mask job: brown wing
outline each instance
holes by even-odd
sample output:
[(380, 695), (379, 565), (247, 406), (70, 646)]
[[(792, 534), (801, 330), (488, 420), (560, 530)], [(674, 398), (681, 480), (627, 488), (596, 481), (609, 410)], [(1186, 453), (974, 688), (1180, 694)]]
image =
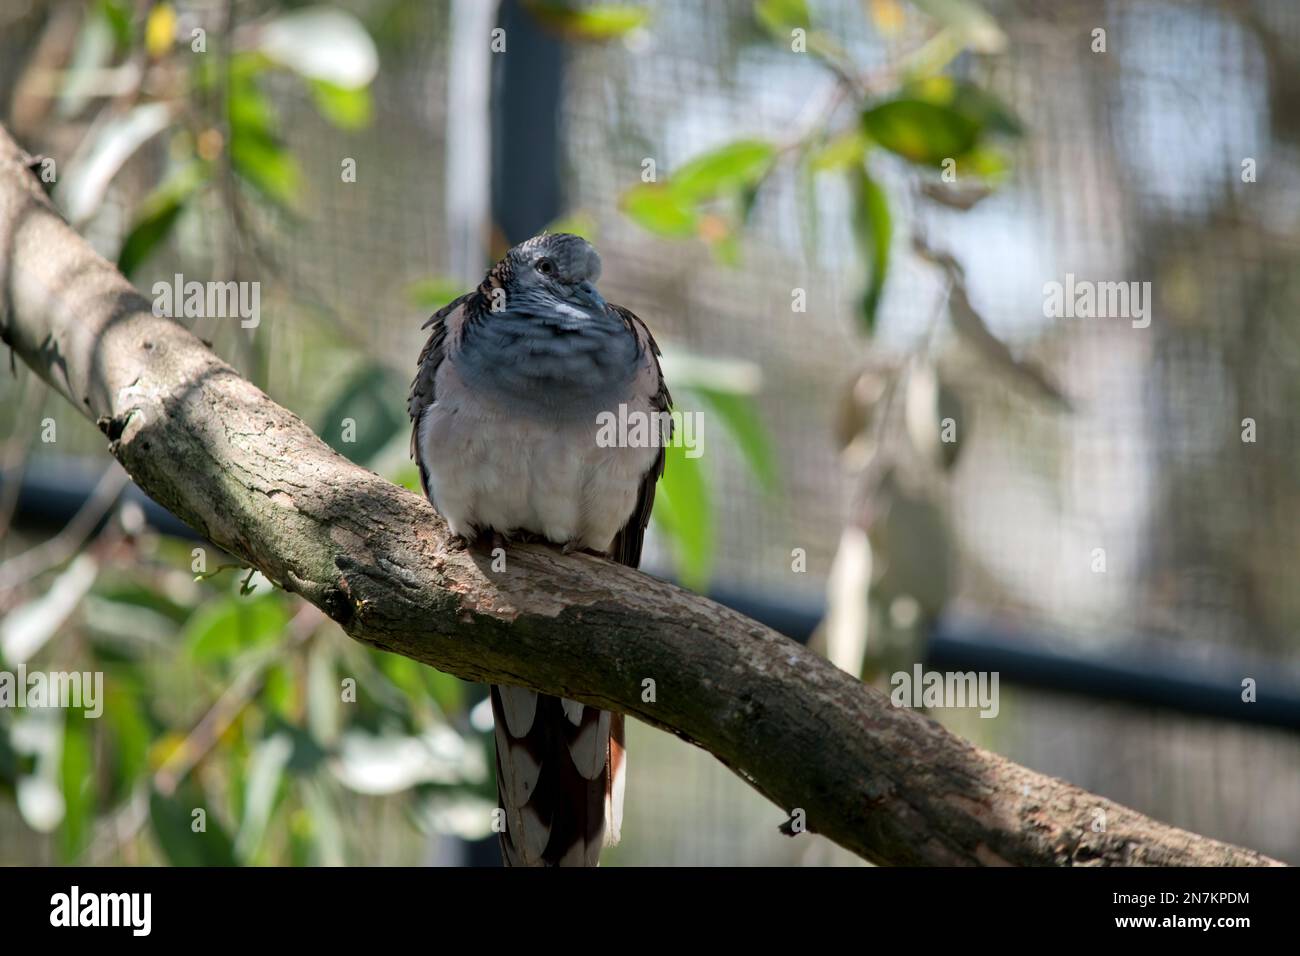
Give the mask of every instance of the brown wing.
[(435, 384), (437, 374), (445, 355), (449, 332), (458, 331), (464, 315), (463, 308), (473, 293), (467, 293), (440, 309), (423, 324), (422, 328), (431, 328), (430, 333), (421, 351), (417, 364), (417, 371), (410, 388), (408, 399), (408, 414), (413, 423), (410, 450), (411, 457), (416, 461), (419, 468), (421, 483), (427, 499), (429, 495), (427, 473), (419, 452), (419, 431), (423, 412), (436, 401)]
[[(610, 550), (610, 556), (617, 561), (631, 567), (639, 567), (645, 532), (653, 506), (657, 482), (664, 472), (665, 455), (662, 445), (653, 465), (642, 479), (636, 506), (628, 521), (615, 537)], [(642, 364), (637, 387), (651, 393), (651, 406), (657, 412), (668, 412), (672, 403), (659, 362), (660, 350), (646, 325), (631, 311), (616, 305), (610, 305), (611, 309), (619, 315), (637, 339), (642, 358)], [(665, 441), (671, 437), (671, 424), (668, 435), (664, 436)]]

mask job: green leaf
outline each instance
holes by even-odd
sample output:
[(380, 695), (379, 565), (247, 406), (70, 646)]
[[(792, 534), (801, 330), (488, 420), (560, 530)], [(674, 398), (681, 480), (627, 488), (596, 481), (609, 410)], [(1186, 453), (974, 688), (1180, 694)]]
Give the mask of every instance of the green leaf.
[(122, 580), (118, 581), (101, 582), (94, 590), (94, 595), (102, 600), (148, 610), (160, 615), (174, 624), (181, 624), (189, 617), (193, 609), (189, 606), (178, 602), (157, 588), (139, 582)]
[(291, 207), (297, 192), (300, 176), (297, 160), (278, 140), (275, 134), (276, 117), (269, 100), (257, 83), (257, 59), (247, 57), (239, 60), (239, 70), (232, 67), (230, 92), (227, 104), (230, 133), (229, 153), (232, 167), (239, 176), (266, 198), (276, 204)]
[(693, 236), (697, 228), (697, 217), (695, 211), (682, 203), (675, 193), (662, 183), (641, 183), (625, 191), (622, 195), (620, 205), (624, 213), (640, 226), (658, 235), (679, 238)]
[[(367, 464), (399, 434), (410, 426), (403, 408), (393, 397), (404, 395), (404, 385), (389, 369), (377, 364), (369, 363), (362, 366), (348, 379), (323, 416), (317, 431), (338, 451), (359, 464)], [(345, 420), (352, 420), (353, 426), (345, 426)]]
[(937, 167), (944, 159), (960, 157), (976, 145), (980, 130), (977, 124), (954, 109), (917, 99), (897, 99), (878, 105), (863, 114), (863, 128), (869, 136), (885, 148), (915, 163)]
[(617, 4), (598, 4), (580, 7), (558, 0), (525, 0), (525, 8), (543, 25), (573, 39), (597, 41), (612, 39), (626, 34), (643, 25), (649, 17), (649, 12), (646, 8)]
[(228, 661), (243, 651), (273, 641), (281, 636), (288, 620), (282, 598), (273, 592), (259, 597), (248, 598), (229, 596), (210, 602), (199, 609), (187, 624), (182, 635), (182, 642), (193, 659), (200, 662)]
[(186, 205), (207, 179), (208, 169), (205, 164), (195, 161), (180, 168), (142, 202), (118, 255), (117, 268), (130, 279), (141, 265), (167, 239)]
[(131, 45), (133, 36), (132, 21), (132, 13), (127, 3), (122, 0), (99, 0), (97, 7), (99, 12), (109, 24), (116, 44), (119, 49), (128, 49)]
[(810, 152), (807, 164), (813, 172), (837, 171), (861, 163), (865, 155), (869, 142), (867, 137), (861, 129), (853, 129), (832, 139)]
[(310, 85), (314, 101), (321, 114), (338, 128), (346, 130), (355, 130), (369, 125), (372, 114), (372, 101), (368, 87), (349, 88), (322, 80), (312, 80)]
[(300, 182), (300, 171), (296, 158), (284, 147), (274, 140), (246, 133), (231, 136), (230, 155), (232, 167), (237, 174), (265, 198), (279, 205), (292, 208)]
[(791, 29), (800, 28), (806, 30), (811, 29), (811, 18), (806, 0), (755, 0), (754, 12), (757, 19), (769, 32), (782, 39), (788, 39)]
[(777, 468), (769, 434), (762, 421), (756, 404), (750, 396), (732, 391), (696, 386), (690, 389), (705, 402), (733, 439), (760, 484), (768, 491), (776, 491), (778, 484)]
[(61, 839), (60, 848), (63, 858), (68, 861), (75, 860), (88, 843), (94, 816), (96, 798), (94, 766), (92, 757), (89, 724), (81, 708), (70, 708), (66, 711), (60, 768), (61, 790), (64, 802), (64, 815), (60, 831)]
[(659, 482), (653, 515), (670, 539), (675, 555), (679, 580), (688, 588), (703, 590), (707, 585), (711, 569), (714, 540), (713, 517), (708, 483), (703, 471), (702, 458), (688, 458), (684, 447), (670, 444), (665, 450), (666, 458), (665, 471)]
[(691, 205), (726, 192), (739, 192), (760, 182), (770, 167), (776, 151), (772, 144), (761, 141), (746, 140), (734, 142), (696, 157), (674, 172), (669, 185), (672, 192), (683, 205)]
[(988, 181), (995, 183), (1005, 178), (1010, 168), (1010, 161), (1004, 152), (987, 147), (977, 147), (958, 159), (957, 164), (957, 174), (959, 179), (969, 174)]
[(111, 679), (105, 686), (105, 713), (112, 731), (112, 743), (114, 778), (114, 798), (119, 800), (128, 798), (137, 782), (148, 770), (148, 754), (153, 731), (146, 715), (141, 685)]
[(907, 84), (904, 90), (905, 96), (948, 107), (967, 118), (983, 131), (1019, 138), (1024, 132), (1024, 125), (1014, 110), (998, 96), (971, 83), (956, 80), (948, 76), (934, 76)]
[[(165, 796), (152, 788), (150, 794), (150, 824), (159, 847), (171, 865), (180, 867), (207, 866), (233, 867), (236, 863), (232, 840), (210, 808), (204, 794), (192, 783), (185, 783), (171, 797)], [(196, 832), (194, 828), (197, 824), (194, 813), (198, 809), (204, 810), (203, 829)]]
[(874, 331), (877, 314), (889, 265), (892, 225), (886, 196), (883, 189), (868, 173), (864, 167), (858, 167), (852, 176), (854, 195), (853, 222), (855, 239), (868, 268), (868, 284), (861, 301), (861, 319), (865, 333), (869, 335)]

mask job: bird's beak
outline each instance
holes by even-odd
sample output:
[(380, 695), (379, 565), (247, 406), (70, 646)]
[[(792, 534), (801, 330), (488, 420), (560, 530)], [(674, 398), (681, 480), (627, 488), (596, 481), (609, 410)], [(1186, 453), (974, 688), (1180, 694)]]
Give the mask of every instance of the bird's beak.
[(606, 302), (591, 281), (587, 280), (580, 283), (574, 287), (572, 295), (574, 300), (585, 307), (599, 311), (603, 311), (606, 307)]

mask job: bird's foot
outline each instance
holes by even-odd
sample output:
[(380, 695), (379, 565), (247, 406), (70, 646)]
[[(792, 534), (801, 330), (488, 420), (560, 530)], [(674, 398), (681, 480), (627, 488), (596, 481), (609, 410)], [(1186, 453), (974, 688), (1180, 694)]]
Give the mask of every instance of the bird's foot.
[(583, 547), (580, 541), (576, 540), (570, 540), (563, 545), (561, 549), (562, 553), (566, 555), (577, 553), (583, 553), (599, 557), (608, 557), (608, 553), (589, 548)]

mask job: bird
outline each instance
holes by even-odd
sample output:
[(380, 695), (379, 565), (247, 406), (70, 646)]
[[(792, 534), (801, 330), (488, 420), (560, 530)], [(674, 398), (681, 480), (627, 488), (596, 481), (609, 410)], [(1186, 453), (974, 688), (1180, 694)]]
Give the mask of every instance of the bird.
[[(660, 350), (646, 324), (628, 309), (606, 302), (597, 288), (602, 259), (587, 239), (568, 233), (543, 233), (511, 247), (476, 288), (441, 308), (422, 327), (429, 329), (410, 391), (411, 449), (425, 494), (459, 546), (503, 546), (517, 539), (545, 541), (568, 552), (589, 551), (636, 568), (671, 436), (671, 399), (660, 364)], [(497, 790), (506, 825), (498, 830), (503, 862), (506, 866), (596, 866), (603, 846), (619, 842), (626, 769), (623, 715), (520, 687), (494, 684), (490, 689), (496, 749)], [(611, 442), (600, 430), (621, 412), (629, 420), (645, 415), (647, 440)]]

